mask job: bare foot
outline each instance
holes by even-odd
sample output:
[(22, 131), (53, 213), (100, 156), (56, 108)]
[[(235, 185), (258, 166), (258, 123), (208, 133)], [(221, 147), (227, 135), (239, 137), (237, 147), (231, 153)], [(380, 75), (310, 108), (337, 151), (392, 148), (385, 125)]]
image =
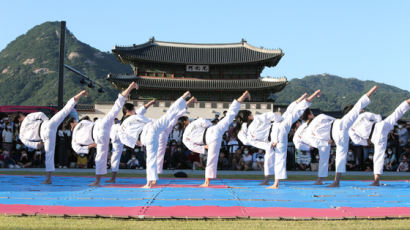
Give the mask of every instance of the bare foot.
[(313, 185), (323, 185), (323, 182), (321, 180), (317, 180)]
[(296, 100), (297, 103), (301, 102), (302, 100), (306, 98), (308, 94), (306, 93), (304, 93), (301, 97)]
[(101, 186), (100, 183), (96, 182), (94, 182), (88, 185), (91, 186), (100, 187)]
[(129, 89), (133, 90), (131, 89), (134, 89), (138, 90), (139, 87), (137, 83), (136, 82), (132, 82), (131, 84), (130, 82)]
[(334, 183), (331, 184), (325, 187), (340, 187), (339, 183), (334, 182)]
[(193, 103), (196, 103), (197, 101), (198, 100), (194, 97), (192, 97), (187, 101), (187, 105), (189, 105)]
[(157, 183), (157, 181), (155, 179), (153, 182), (152, 180), (152, 185), (156, 185)]
[(106, 183), (116, 183), (115, 179), (109, 179), (111, 180), (107, 180)]
[(245, 91), (244, 94), (245, 99), (248, 99), (248, 101), (251, 101), (251, 96), (249, 92), (250, 91)]
[(274, 184), (271, 186), (267, 187), (267, 189), (278, 189), (279, 187), (279, 185), (278, 184)]
[(205, 183), (203, 184), (202, 184), (198, 187), (209, 187), (209, 184)]
[(379, 181), (375, 181), (371, 184), (369, 185), (371, 186), (380, 186), (380, 182)]
[(376, 84), (375, 86), (370, 89), (367, 93), (366, 95), (369, 97), (375, 92), (377, 91), (378, 87)]
[(265, 180), (258, 185), (269, 185), (269, 180)]
[(80, 97), (84, 96), (87, 97), (88, 96), (88, 92), (85, 90), (81, 91), (81, 92), (74, 96), (74, 99), (77, 103), (79, 101)]
[(190, 91), (186, 91), (183, 95), (182, 97), (185, 99), (186, 99), (191, 96)]
[(51, 179), (46, 179), (46, 180), (41, 183), (43, 184), (52, 184), (52, 183)]
[(153, 181), (147, 181), (147, 184), (146, 185), (141, 188), (143, 188), (147, 189), (152, 188), (153, 184)]
[(306, 99), (306, 101), (311, 102), (312, 102), (315, 97), (318, 97), (318, 99), (321, 95), (321, 90), (319, 90), (321, 89), (317, 90), (310, 96)]

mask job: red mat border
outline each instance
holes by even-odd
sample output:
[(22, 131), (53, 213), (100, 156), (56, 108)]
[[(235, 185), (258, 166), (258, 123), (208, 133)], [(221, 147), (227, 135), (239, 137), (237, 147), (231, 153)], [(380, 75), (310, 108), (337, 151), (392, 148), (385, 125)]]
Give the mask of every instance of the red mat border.
[(329, 208), (322, 209), (318, 208), (294, 208), (272, 207), (249, 207), (235, 206), (231, 207), (209, 206), (175, 206), (171, 207), (151, 206), (121, 207), (81, 207), (59, 206), (36, 205), (14, 204), (0, 204), (0, 213), (8, 215), (39, 215), (62, 216), (85, 216), (124, 217), (147, 218), (269, 218), (278, 219), (282, 218), (289, 219), (301, 219), (308, 218), (329, 219), (352, 218), (410, 218), (410, 207), (390, 207), (368, 208), (362, 208), (342, 207), (333, 209)]

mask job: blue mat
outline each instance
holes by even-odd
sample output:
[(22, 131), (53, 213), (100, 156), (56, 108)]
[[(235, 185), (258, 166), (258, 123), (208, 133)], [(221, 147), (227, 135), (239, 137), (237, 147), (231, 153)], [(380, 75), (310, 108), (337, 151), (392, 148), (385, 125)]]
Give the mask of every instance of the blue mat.
[[(381, 187), (370, 187), (368, 181), (342, 181), (341, 188), (325, 188), (326, 185), (318, 186), (312, 185), (313, 181), (282, 181), (280, 189), (276, 190), (267, 189), (263, 186), (259, 186), (260, 181), (252, 180), (232, 180), (224, 179), (212, 181), (213, 185), (226, 185), (230, 188), (169, 187), (165, 185), (200, 185), (203, 180), (181, 179), (161, 179), (158, 184), (166, 186), (150, 189), (119, 187), (89, 187), (88, 184), (95, 180), (91, 177), (76, 177), (54, 176), (52, 185), (45, 185), (39, 184), (44, 180), (44, 176), (20, 176), (0, 175), (0, 204), (58, 205), (77, 207), (115, 207), (156, 206), (168, 207), (185, 205), (190, 206), (199, 206), (210, 205), (226, 207), (236, 206), (251, 207), (281, 207), (304, 208), (326, 208), (349, 207), (359, 208), (368, 207), (410, 207), (410, 183), (406, 181), (384, 181)], [(145, 178), (118, 178), (117, 184), (126, 185), (145, 184)]]

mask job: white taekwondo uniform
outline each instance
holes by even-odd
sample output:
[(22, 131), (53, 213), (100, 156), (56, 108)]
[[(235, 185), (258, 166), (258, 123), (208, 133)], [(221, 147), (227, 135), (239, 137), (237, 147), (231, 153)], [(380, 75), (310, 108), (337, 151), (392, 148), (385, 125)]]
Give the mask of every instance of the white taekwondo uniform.
[(394, 129), (394, 124), (410, 109), (410, 105), (405, 100), (395, 109), (393, 113), (383, 120), (381, 120), (381, 116), (371, 113), (367, 112), (360, 114), (357, 120), (349, 130), (349, 135), (354, 143), (366, 146), (368, 143), (367, 141), (369, 138), (374, 145), (374, 154), (373, 158), (374, 168), (374, 174), (383, 174), (383, 168), (385, 153), (387, 146), (388, 135), (390, 131)]
[(357, 118), (363, 108), (367, 106), (370, 102), (370, 100), (367, 95), (363, 95), (349, 112), (340, 119), (336, 119), (330, 116), (322, 114), (314, 118), (310, 124), (308, 124), (303, 136), (302, 137), (302, 142), (319, 150), (319, 162), (318, 177), (328, 177), (328, 167), (330, 151), (330, 146), (329, 141), (333, 140), (336, 146), (336, 173), (342, 173), (346, 172), (346, 160), (349, 143), (349, 138), (348, 131), (349, 129)]
[(365, 146), (369, 145), (368, 144), (368, 141), (373, 133), (375, 124), (382, 121), (382, 119), (381, 115), (376, 114), (369, 112), (362, 112), (358, 117), (349, 130), (349, 136), (354, 144)]
[[(264, 157), (273, 158), (274, 160), (274, 169), (275, 179), (287, 179), (286, 164), (287, 155), (288, 139), (288, 134), (293, 123), (297, 121), (304, 112), (311, 104), (311, 103), (305, 100), (298, 103), (294, 102), (289, 106), (284, 114), (282, 122), (274, 123), (272, 124), (271, 129), (269, 142), (269, 146), (266, 150), (267, 155)], [(271, 145), (276, 142), (276, 146), (274, 149)]]
[(30, 148), (37, 149), (40, 142), (44, 142), (44, 148), (46, 153), (45, 158), (46, 172), (50, 172), (55, 171), (54, 159), (55, 151), (56, 136), (57, 130), (59, 126), (70, 113), (73, 109), (76, 104), (74, 98), (71, 98), (63, 108), (58, 112), (50, 119), (43, 113), (39, 112), (28, 114), (24, 119), (21, 125), (20, 130), (20, 135), (19, 137), (23, 144)]
[(194, 152), (201, 154), (205, 154), (205, 145), (208, 145), (207, 155), (207, 164), (205, 172), (205, 177), (210, 179), (216, 178), (217, 172), (217, 166), (222, 139), (223, 135), (228, 129), (233, 120), (237, 114), (239, 110), (241, 105), (238, 101), (234, 100), (230, 106), (227, 113), (225, 117), (219, 121), (216, 125), (212, 125), (212, 123), (206, 119), (200, 118), (193, 122), (188, 125), (185, 130), (183, 136), (183, 142), (187, 148)]
[(156, 162), (159, 145), (159, 139), (160, 135), (170, 124), (173, 120), (174, 117), (178, 115), (180, 111), (184, 110), (186, 107), (186, 103), (185, 99), (181, 97), (173, 103), (165, 114), (161, 116), (158, 120), (151, 119), (146, 117), (142, 115), (133, 115), (127, 118), (121, 125), (119, 133), (119, 137), (122, 143), (132, 148), (134, 148), (138, 141), (140, 141), (142, 145), (146, 147), (147, 155), (146, 164), (147, 180), (149, 181), (158, 180), (157, 167), (157, 162)]
[(308, 124), (306, 124), (308, 123), (303, 121), (302, 123), (297, 129), (293, 137), (293, 142), (295, 146), (296, 149), (303, 151), (310, 151), (310, 146), (302, 141), (302, 136), (303, 136)]
[[(118, 172), (119, 170), (120, 161), (123, 149), (123, 145), (119, 137), (119, 133), (120, 125), (122, 124), (114, 124), (111, 129), (110, 133), (110, 137), (112, 146), (112, 153), (110, 161), (111, 163), (111, 171), (114, 172)], [(136, 114), (139, 114), (144, 115), (146, 112), (146, 107), (142, 105), (136, 110)]]
[(97, 144), (96, 149), (95, 166), (96, 164), (96, 175), (103, 175), (107, 173), (107, 158), (109, 147), (110, 136), (110, 132), (114, 122), (114, 120), (122, 109), (126, 99), (122, 94), (119, 94), (117, 99), (114, 104), (112, 108), (104, 117), (93, 122), (86, 120), (79, 122), (75, 127), (73, 131), (72, 140), (72, 147), (74, 151), (78, 154), (88, 154), (88, 145), (95, 143)]
[[(238, 137), (244, 139), (245, 142), (247, 142), (256, 147), (265, 150), (264, 165), (264, 172), (265, 176), (272, 175), (274, 174), (274, 158), (265, 151), (269, 148), (269, 134), (272, 123), (277, 123), (282, 121), (283, 117), (279, 114), (272, 112), (268, 112), (266, 113), (254, 116), (254, 119), (249, 126), (246, 126), (247, 130), (243, 129), (245, 124), (240, 128), (243, 133), (239, 134), (238, 132)], [(246, 135), (244, 134), (246, 130)]]
[[(310, 123), (306, 123), (306, 127), (303, 127), (305, 131), (301, 131), (303, 134), (300, 141), (302, 143), (318, 149), (319, 153), (318, 177), (328, 177), (328, 167), (330, 151), (330, 147), (329, 140), (331, 140), (330, 134), (331, 126), (335, 118), (324, 114), (320, 114), (313, 119)], [(299, 129), (303, 128), (301, 126)]]
[(179, 118), (185, 114), (186, 113), (186, 109), (180, 111), (172, 120), (167, 128), (163, 131), (161, 133), (159, 137), (159, 144), (157, 158), (156, 160), (157, 164), (157, 173), (160, 174), (163, 172), (163, 165), (166, 148), (168, 141), (169, 136), (174, 127), (177, 123)]

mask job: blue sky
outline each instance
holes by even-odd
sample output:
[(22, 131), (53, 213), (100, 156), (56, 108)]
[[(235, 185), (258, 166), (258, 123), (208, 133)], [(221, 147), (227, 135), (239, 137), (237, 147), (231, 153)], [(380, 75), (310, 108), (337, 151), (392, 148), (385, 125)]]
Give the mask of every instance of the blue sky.
[(372, 80), (389, 84), (410, 91), (410, 1), (403, 0), (387, 1), (370, 0), (320, 1), (242, 1), (202, 0), (192, 1), (126, 1), (42, 0), (36, 1), (26, 0), (2, 2), (2, 12), (0, 16), (0, 50), (5, 48), (8, 43), (34, 26), (44, 22), (66, 20), (68, 29), (72, 31), (78, 39), (103, 51), (110, 51), (114, 45), (127, 45), (144, 43), (153, 35), (157, 40), (198, 43), (213, 43), (238, 42), (243, 38), (253, 45), (268, 48), (281, 48), (285, 55), (277, 67), (265, 69), (262, 75), (291, 78), (301, 78), (307, 75), (326, 73), (366, 80)]

